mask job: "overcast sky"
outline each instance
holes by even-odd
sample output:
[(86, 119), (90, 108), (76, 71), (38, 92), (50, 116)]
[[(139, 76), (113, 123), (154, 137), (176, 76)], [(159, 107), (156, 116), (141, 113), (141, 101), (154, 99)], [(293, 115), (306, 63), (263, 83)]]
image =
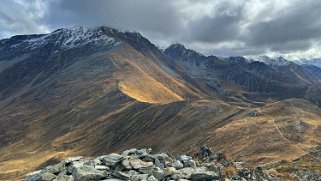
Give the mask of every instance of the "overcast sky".
[(0, 7), (0, 38), (8, 37), (17, 34), (23, 34), (46, 33), (62, 27), (85, 26), (89, 27), (103, 25), (112, 27), (138, 31), (159, 47), (165, 47), (172, 43), (182, 43), (187, 47), (208, 55), (212, 54), (224, 56), (231, 55), (242, 55), (247, 56), (265, 54), (272, 56), (282, 55), (289, 59), (312, 58), (321, 58), (321, 0), (1, 0)]

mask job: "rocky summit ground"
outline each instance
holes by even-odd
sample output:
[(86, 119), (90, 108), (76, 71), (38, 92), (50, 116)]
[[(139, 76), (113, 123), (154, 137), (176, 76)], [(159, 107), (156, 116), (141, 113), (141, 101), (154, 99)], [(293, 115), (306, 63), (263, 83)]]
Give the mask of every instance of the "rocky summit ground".
[[(257, 180), (261, 181), (274, 180), (320, 180), (321, 172), (316, 171), (308, 172), (306, 170), (296, 171), (295, 174), (282, 174), (277, 172), (273, 167), (284, 168), (285, 162), (277, 163), (268, 167), (260, 167), (252, 168), (243, 162), (237, 162), (228, 160), (222, 152), (213, 152), (207, 146), (202, 146), (198, 153), (191, 156), (183, 155), (172, 156), (170, 153), (161, 153), (153, 154), (151, 149), (139, 149), (133, 148), (125, 151), (121, 154), (113, 153), (92, 159), (86, 159), (81, 156), (68, 158), (55, 165), (47, 166), (40, 170), (27, 174), (26, 181), (72, 181), (77, 180), (81, 181), (92, 180), (111, 180), (109, 181), (126, 180), (140, 181), (175, 180), (183, 181), (190, 180), (196, 181), (227, 180)], [(296, 159), (295, 162), (306, 159), (304, 157)], [(311, 155), (319, 155), (321, 152), (317, 153), (315, 150)]]

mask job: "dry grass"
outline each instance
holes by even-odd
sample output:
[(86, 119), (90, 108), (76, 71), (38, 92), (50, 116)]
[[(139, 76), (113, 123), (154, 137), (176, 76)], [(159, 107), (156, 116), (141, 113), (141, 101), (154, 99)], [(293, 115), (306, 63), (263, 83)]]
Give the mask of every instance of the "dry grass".
[(224, 175), (231, 176), (235, 175), (237, 172), (237, 171), (236, 167), (232, 166), (228, 166), (224, 168)]
[(274, 169), (270, 169), (265, 172), (268, 174), (274, 176), (278, 176), (281, 174), (279, 173)]

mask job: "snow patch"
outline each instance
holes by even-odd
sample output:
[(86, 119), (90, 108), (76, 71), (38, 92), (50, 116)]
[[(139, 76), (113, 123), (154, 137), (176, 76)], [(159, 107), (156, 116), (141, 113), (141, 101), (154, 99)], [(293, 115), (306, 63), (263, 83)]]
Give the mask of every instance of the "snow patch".
[(57, 30), (49, 34), (43, 36), (22, 41), (18, 44), (12, 45), (11, 48), (16, 48), (23, 44), (26, 45), (25, 49), (32, 50), (36, 49), (45, 45), (52, 41), (61, 49), (71, 49), (77, 47), (81, 47), (89, 44), (97, 46), (113, 46), (117, 45), (118, 46), (120, 42), (117, 41), (113, 38), (106, 35), (102, 32), (100, 28), (93, 28), (77, 27), (73, 27), (75, 28), (61, 29)]
[(282, 57), (278, 57), (274, 59), (267, 56), (253, 56), (250, 58), (256, 61), (262, 62), (268, 65), (273, 66), (286, 66), (290, 64), (290, 61), (287, 60)]

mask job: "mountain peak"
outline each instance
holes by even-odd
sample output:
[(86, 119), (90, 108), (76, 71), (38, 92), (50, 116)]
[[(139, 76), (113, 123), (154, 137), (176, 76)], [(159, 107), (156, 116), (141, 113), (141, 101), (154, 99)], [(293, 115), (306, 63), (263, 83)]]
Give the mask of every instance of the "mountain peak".
[(184, 45), (179, 43), (176, 43), (171, 45), (166, 49), (176, 49), (187, 50), (187, 49)]
[(260, 56), (253, 58), (253, 59), (257, 61), (262, 62), (270, 66), (285, 66), (290, 64), (291, 62), (287, 60), (281, 56), (274, 58), (268, 57), (270, 56), (263, 55), (261, 56)]
[(203, 58), (205, 56), (193, 50), (189, 49), (188, 49), (183, 45), (178, 43), (170, 45), (167, 49), (164, 50), (164, 54), (172, 58), (176, 59), (180, 59), (188, 57), (199, 57)]
[(120, 41), (111, 36), (104, 33), (102, 29), (98, 27), (94, 28), (89, 28), (78, 26), (79, 27), (65, 28), (58, 29), (52, 32), (47, 34), (29, 35), (22, 35), (14, 36), (9, 39), (1, 40), (0, 43), (1, 47), (0, 50), (6, 52), (15, 51), (19, 51), (20, 56), (21, 55), (30, 53), (34, 50), (50, 47), (53, 51), (60, 50), (65, 50), (83, 47), (90, 47), (94, 49), (101, 48), (110, 48), (118, 45)]

